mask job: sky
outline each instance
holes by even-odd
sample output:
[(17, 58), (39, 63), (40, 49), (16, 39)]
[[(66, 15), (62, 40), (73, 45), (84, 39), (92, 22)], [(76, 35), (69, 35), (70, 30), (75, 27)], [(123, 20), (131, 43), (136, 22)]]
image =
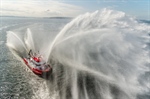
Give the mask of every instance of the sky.
[(127, 14), (137, 18), (140, 19), (150, 20), (150, 0), (0, 0), (0, 16), (14, 16), (33, 17), (75, 17), (81, 14), (83, 14), (87, 12), (92, 12), (106, 8), (116, 10), (125, 12)]

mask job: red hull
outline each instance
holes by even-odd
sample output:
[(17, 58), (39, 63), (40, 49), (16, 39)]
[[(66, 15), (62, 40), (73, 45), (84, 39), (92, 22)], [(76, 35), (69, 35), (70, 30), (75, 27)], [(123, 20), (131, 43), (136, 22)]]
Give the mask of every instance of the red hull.
[(48, 75), (49, 75), (52, 70), (52, 68), (51, 68), (49, 64), (48, 67), (48, 68), (44, 70), (41, 70), (31, 66), (30, 65), (27, 60), (26, 58), (23, 58), (24, 63), (25, 63), (32, 72), (37, 75), (43, 77), (41, 76)]

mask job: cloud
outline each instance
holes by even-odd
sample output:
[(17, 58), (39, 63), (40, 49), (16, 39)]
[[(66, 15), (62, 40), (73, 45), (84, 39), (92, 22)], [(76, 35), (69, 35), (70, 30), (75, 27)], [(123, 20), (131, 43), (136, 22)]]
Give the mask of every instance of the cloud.
[(60, 17), (73, 17), (84, 12), (84, 9), (81, 7), (68, 4), (62, 3), (57, 1), (47, 0), (1, 0), (1, 8), (0, 12), (2, 16), (18, 16), (35, 17), (57, 17), (55, 16)]

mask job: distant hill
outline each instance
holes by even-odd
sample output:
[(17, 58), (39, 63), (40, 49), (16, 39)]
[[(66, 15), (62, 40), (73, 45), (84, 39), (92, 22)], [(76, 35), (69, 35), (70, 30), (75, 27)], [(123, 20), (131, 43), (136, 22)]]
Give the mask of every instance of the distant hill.
[(150, 24), (150, 20), (137, 20), (140, 22)]
[(57, 19), (72, 19), (72, 17), (44, 17), (44, 18)]

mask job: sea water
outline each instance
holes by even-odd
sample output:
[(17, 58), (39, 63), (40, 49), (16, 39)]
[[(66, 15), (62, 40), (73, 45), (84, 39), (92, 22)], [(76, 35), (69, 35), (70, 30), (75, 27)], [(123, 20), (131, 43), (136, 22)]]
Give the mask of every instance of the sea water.
[[(145, 21), (139, 20), (127, 15), (123, 12), (119, 11), (115, 11), (107, 9), (104, 9), (100, 11), (96, 11), (92, 13), (87, 13), (79, 16), (74, 19), (60, 18), (29, 18), (7, 17), (1, 17), (1, 23), (2, 21), (0, 36), (1, 43), (0, 48), (1, 58), (1, 62), (0, 66), (1, 70), (1, 87), (1, 91), (0, 97), (5, 98), (9, 98), (46, 99), (149, 99), (150, 89), (149, 81), (150, 71), (149, 50), (150, 46), (149, 42), (150, 38), (150, 34), (149, 32), (150, 28), (149, 21)], [(21, 57), (27, 56), (29, 49), (33, 49), (34, 52), (40, 52), (48, 63), (52, 65), (53, 71), (49, 79), (48, 80), (40, 78), (32, 73), (21, 61)]]

